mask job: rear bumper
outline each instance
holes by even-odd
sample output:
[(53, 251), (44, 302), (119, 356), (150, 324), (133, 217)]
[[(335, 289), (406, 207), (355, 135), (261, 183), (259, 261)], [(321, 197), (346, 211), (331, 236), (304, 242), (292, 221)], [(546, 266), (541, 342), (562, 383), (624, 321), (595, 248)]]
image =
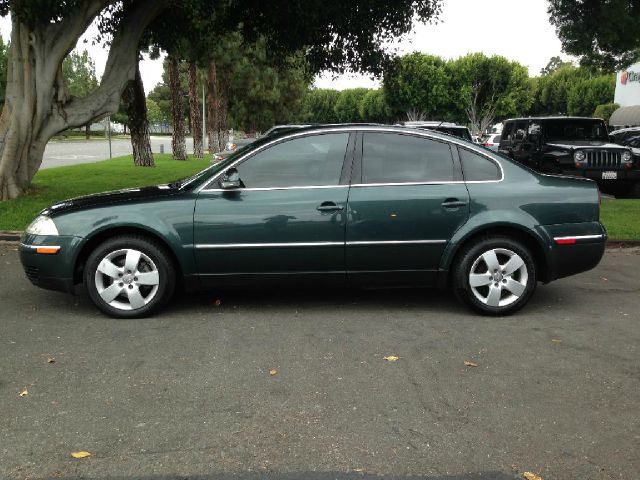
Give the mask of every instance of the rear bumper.
[(545, 281), (547, 282), (584, 272), (595, 268), (600, 262), (604, 254), (607, 237), (606, 229), (598, 222), (588, 222), (579, 224), (569, 224), (543, 227), (549, 236), (551, 246), (549, 250), (548, 269)]

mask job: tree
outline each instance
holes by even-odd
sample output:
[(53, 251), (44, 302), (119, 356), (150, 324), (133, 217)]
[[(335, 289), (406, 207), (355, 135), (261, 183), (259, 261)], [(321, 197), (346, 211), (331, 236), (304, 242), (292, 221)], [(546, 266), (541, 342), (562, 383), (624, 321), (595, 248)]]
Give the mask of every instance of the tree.
[(600, 67), (609, 72), (628, 66), (637, 58), (640, 47), (640, 31), (638, 27), (640, 20), (640, 2), (633, 0), (550, 0), (549, 13), (551, 22), (555, 27), (564, 49), (567, 53), (581, 57), (581, 64)]
[(150, 122), (155, 123), (168, 124), (171, 120), (171, 93), (167, 84), (163, 81), (155, 86), (153, 90), (147, 96), (148, 101), (153, 101), (159, 110), (160, 115), (156, 120), (152, 120), (149, 116)]
[(362, 121), (367, 122), (382, 123), (388, 121), (391, 116), (391, 112), (385, 100), (384, 91), (381, 89), (371, 89), (365, 94), (360, 103), (359, 108), (360, 117)]
[[(11, 10), (12, 33), (5, 105), (0, 118), (0, 200), (16, 197), (26, 189), (40, 166), (46, 142), (54, 135), (64, 130), (88, 124), (117, 111), (122, 93), (128, 82), (134, 79), (140, 43), (147, 28), (154, 20), (178, 11), (190, 22), (186, 25), (168, 22), (171, 28), (159, 32), (166, 38), (183, 31), (193, 32), (194, 36), (223, 31), (230, 26), (241, 25), (244, 38), (255, 38), (261, 34), (267, 35), (269, 51), (275, 56), (304, 49), (306, 58), (313, 70), (324, 69), (343, 71), (348, 68), (379, 73), (389, 55), (383, 49), (385, 42), (409, 32), (414, 18), (423, 21), (437, 17), (440, 11), (440, 0), (418, 0), (329, 2), (317, 0), (228, 0), (224, 2), (212, 2), (208, 0), (63, 0), (0, 0), (0, 15), (7, 16)], [(104, 74), (99, 87), (91, 94), (83, 98), (70, 97), (60, 74), (62, 62), (94, 19), (98, 21), (102, 41), (109, 52)]]
[[(73, 50), (64, 60), (62, 66), (62, 72), (69, 94), (74, 97), (84, 98), (96, 90), (98, 86), (98, 82), (96, 77), (95, 64), (86, 49), (79, 53)], [(86, 138), (90, 139), (90, 130), (91, 124), (87, 122), (86, 127)]]
[(183, 105), (183, 91), (180, 84), (180, 61), (176, 55), (169, 55), (168, 59), (171, 96), (172, 114), (172, 125), (173, 129), (172, 136), (172, 155), (175, 160), (187, 160), (184, 118)]
[(8, 55), (9, 46), (5, 44), (3, 39), (0, 34), (0, 105), (3, 105), (5, 100), (5, 94), (7, 81)]
[(150, 144), (149, 125), (147, 117), (147, 111), (144, 87), (138, 65), (136, 68), (136, 74), (134, 80), (130, 81), (122, 96), (123, 105), (124, 104), (130, 130), (133, 153), (134, 164), (137, 166), (145, 166), (150, 167), (155, 166)]
[(157, 102), (150, 98), (146, 98), (147, 118), (151, 124), (160, 124), (164, 122), (166, 118), (160, 107)]
[(368, 91), (366, 88), (356, 88), (352, 89), (346, 89), (341, 91), (335, 104), (334, 109), (338, 122), (345, 123), (353, 123), (362, 121), (360, 114), (360, 105), (364, 97)]
[(409, 110), (422, 112), (427, 119), (449, 119), (450, 113), (450, 80), (445, 61), (439, 57), (415, 52), (396, 59), (390, 63), (384, 73), (383, 86), (385, 99), (393, 114), (403, 118)]
[(556, 71), (560, 68), (566, 66), (570, 66), (573, 64), (570, 62), (565, 62), (558, 56), (553, 56), (549, 61), (545, 67), (541, 69), (540, 74), (542, 76), (546, 76), (550, 75)]
[(612, 74), (586, 79), (581, 79), (572, 85), (568, 93), (567, 102), (567, 111), (569, 115), (582, 116), (591, 116), (598, 105), (613, 102), (615, 90), (615, 76)]
[(598, 105), (594, 111), (592, 115), (593, 118), (602, 118), (608, 123), (612, 115), (620, 106), (615, 103), (610, 103), (606, 104)]
[(202, 128), (202, 116), (198, 100), (197, 77), (197, 70), (195, 61), (188, 61), (187, 69), (188, 75), (189, 106), (191, 134), (193, 138), (194, 146), (194, 156), (197, 158), (203, 158), (204, 154)]
[(301, 118), (303, 122), (318, 123), (337, 123), (338, 121), (334, 108), (339, 96), (339, 91), (330, 89), (311, 89), (306, 92), (302, 100), (302, 109)]
[(448, 70), (451, 76), (452, 94), (453, 101), (466, 116), (472, 129), (477, 132), (485, 132), (495, 119), (522, 114), (529, 108), (533, 101), (533, 94), (527, 68), (516, 62), (512, 62), (501, 56), (488, 57), (481, 53), (473, 53), (448, 63)]

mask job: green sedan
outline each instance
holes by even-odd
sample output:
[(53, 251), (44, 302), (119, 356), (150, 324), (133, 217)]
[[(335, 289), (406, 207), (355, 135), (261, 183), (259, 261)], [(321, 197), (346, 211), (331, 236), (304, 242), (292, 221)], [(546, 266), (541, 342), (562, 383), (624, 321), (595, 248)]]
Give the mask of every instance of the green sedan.
[(75, 292), (82, 283), (98, 309), (113, 317), (143, 317), (163, 308), (177, 288), (189, 291), (225, 286), (285, 285), (426, 286), (452, 290), (460, 300), (481, 314), (502, 315), (516, 312), (531, 298), (538, 282), (547, 282), (594, 268), (602, 258), (607, 234), (599, 221), (599, 194), (596, 184), (589, 180), (540, 174), (472, 143), (436, 132), (401, 127), (347, 125), (301, 129), (261, 139), (191, 178), (172, 184), (93, 195), (65, 201), (44, 210), (25, 231), (20, 244), (21, 260), (29, 280), (38, 287)]

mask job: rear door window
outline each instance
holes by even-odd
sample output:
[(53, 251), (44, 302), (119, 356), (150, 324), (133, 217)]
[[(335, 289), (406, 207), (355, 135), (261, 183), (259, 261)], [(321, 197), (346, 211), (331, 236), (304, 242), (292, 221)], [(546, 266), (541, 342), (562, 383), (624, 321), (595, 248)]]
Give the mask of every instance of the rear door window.
[(465, 181), (492, 181), (501, 179), (501, 172), (499, 167), (495, 161), (471, 151), (463, 148), (459, 148), (459, 152)]
[(450, 145), (444, 142), (432, 140), (427, 138), (403, 134), (389, 133), (365, 132), (363, 138), (362, 180), (364, 184), (395, 183), (444, 182), (452, 181), (454, 177), (454, 169)]

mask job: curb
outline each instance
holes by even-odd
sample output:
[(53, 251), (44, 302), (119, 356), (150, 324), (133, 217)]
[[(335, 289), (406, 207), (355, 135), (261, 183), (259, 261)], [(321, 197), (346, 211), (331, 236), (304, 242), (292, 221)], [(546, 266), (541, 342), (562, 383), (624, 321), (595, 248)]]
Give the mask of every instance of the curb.
[(0, 231), (0, 241), (19, 241), (21, 236), (22, 232), (18, 231)]
[[(608, 240), (606, 244), (606, 248), (610, 249), (615, 248), (635, 248), (640, 247), (640, 240)], [(21, 236), (22, 232), (18, 231), (0, 231), (0, 241), (4, 241), (15, 242), (19, 241)]]

